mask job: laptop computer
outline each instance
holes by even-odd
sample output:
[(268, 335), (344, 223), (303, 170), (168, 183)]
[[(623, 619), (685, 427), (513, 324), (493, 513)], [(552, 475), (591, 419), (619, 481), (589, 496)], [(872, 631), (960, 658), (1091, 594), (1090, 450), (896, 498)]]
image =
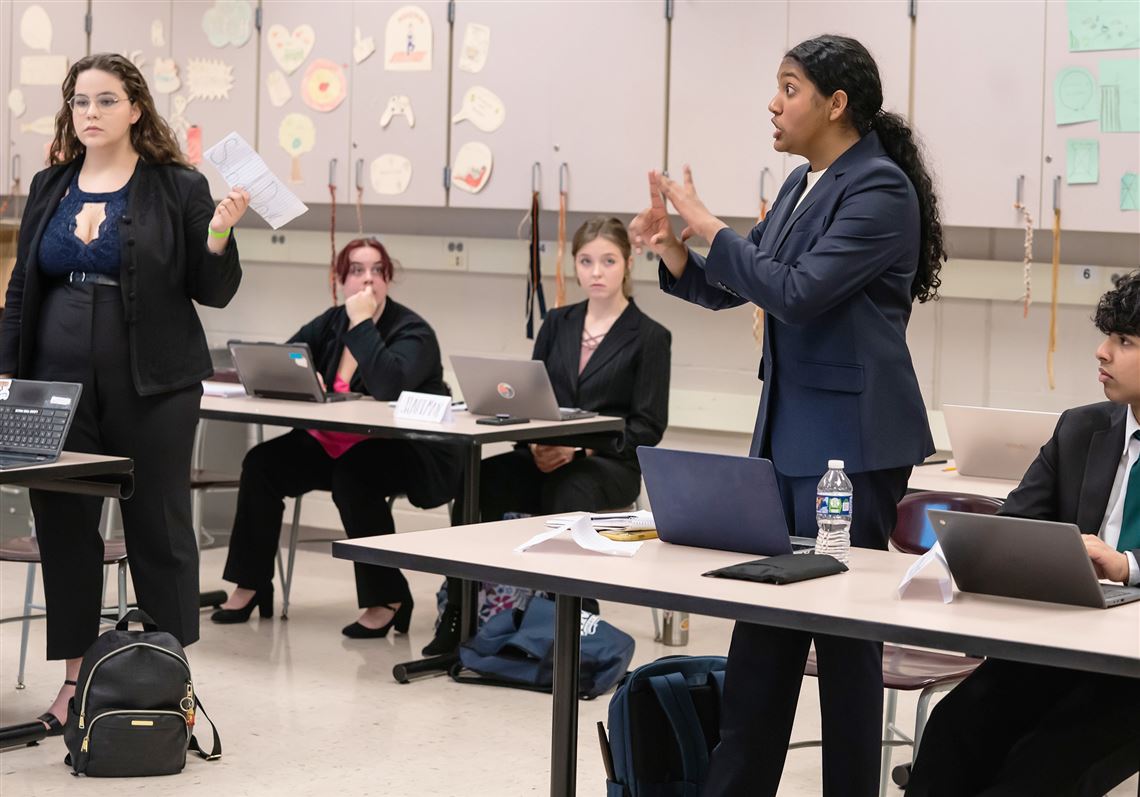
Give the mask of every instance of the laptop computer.
[(76, 383), (39, 381), (15, 379), (0, 379), (0, 469), (5, 469), (50, 463), (58, 460), (70, 427), (74, 411), (82, 391), (82, 385)]
[(1140, 600), (1140, 588), (1103, 584), (1098, 580), (1077, 526), (1066, 523), (930, 509), (927, 513), (958, 588), (962, 591), (1097, 608), (1106, 608)]
[(957, 470), (961, 475), (1012, 480), (1020, 480), (1045, 443), (1050, 439), (1059, 417), (1056, 413), (957, 405), (943, 405), (943, 412)]
[(814, 551), (815, 539), (790, 536), (772, 462), (766, 459), (674, 450), (642, 446), (637, 451), (659, 538), (669, 543), (765, 556)]
[(450, 359), (468, 410), (472, 414), (513, 418), (555, 421), (576, 420), (598, 416), (596, 412), (573, 408), (559, 408), (544, 362), (537, 360), (524, 360), (505, 358), (453, 355)]
[(360, 393), (342, 393), (326, 392), (322, 387), (313, 364), (313, 359), (308, 345), (303, 343), (283, 344), (278, 343), (230, 341), (228, 346), (241, 382), (248, 395), (263, 398), (305, 401), (320, 403), (355, 399), (361, 397)]

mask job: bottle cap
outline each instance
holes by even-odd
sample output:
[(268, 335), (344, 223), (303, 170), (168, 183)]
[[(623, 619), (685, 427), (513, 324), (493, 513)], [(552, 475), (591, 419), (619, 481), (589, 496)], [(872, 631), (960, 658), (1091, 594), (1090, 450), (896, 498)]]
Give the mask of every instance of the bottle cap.
[(844, 467), (844, 461), (837, 459), (833, 459), (828, 461), (828, 466), (829, 470), (842, 470)]

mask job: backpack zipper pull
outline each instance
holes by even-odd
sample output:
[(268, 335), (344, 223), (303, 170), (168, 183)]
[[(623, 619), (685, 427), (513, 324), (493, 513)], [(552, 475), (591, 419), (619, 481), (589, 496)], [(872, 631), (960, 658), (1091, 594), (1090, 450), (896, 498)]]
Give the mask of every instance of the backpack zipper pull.
[(193, 689), (192, 682), (188, 681), (186, 685), (186, 696), (180, 702), (180, 707), (185, 714), (185, 718), (187, 726), (192, 729), (195, 723), (195, 701), (193, 695)]
[(89, 737), (88, 733), (83, 739), (81, 746), (81, 752), (88, 752)]
[(79, 729), (85, 729), (85, 713), (81, 713), (79, 719), (78, 725)]

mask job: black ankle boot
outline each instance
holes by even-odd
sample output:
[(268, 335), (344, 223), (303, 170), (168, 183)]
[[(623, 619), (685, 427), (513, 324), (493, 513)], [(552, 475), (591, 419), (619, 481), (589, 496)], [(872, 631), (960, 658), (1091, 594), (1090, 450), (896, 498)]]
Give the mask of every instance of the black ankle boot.
[(460, 638), (461, 609), (459, 605), (448, 602), (445, 607), (437, 628), (434, 639), (422, 649), (423, 656), (440, 656), (456, 652), (459, 646)]

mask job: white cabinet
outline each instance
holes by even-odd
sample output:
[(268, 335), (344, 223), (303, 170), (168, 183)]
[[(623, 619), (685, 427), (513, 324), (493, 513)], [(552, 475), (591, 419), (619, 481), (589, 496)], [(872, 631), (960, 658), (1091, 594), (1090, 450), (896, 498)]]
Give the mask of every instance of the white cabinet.
[(137, 65), (147, 81), (158, 112), (165, 117), (169, 117), (170, 95), (156, 91), (153, 75), (156, 59), (170, 57), (170, 38), (172, 31), (172, 0), (91, 0), (90, 9), (91, 22), (90, 53), (117, 53), (130, 59)]
[[(351, 116), (351, 150), (345, 153), (351, 159), (350, 200), (355, 201), (358, 184), (363, 187), (363, 200), (365, 204), (442, 207), (447, 203), (444, 170), (447, 164), (448, 56), (449, 27), (446, 2), (420, 2), (419, 6), (430, 18), (432, 34), (432, 68), (424, 71), (394, 71), (385, 68), (385, 33), (392, 15), (406, 5), (405, 1), (379, 2), (372, 0), (357, 0), (353, 4), (353, 25), (363, 41), (372, 38), (376, 51), (352, 67), (350, 78), (352, 93)], [(402, 193), (389, 193), (404, 184), (392, 155), (410, 162), (410, 179)], [(410, 113), (403, 113), (402, 106), (389, 116), (386, 111), (393, 97), (408, 97)]]
[(941, 220), (945, 225), (1004, 228), (1022, 227), (1022, 216), (1013, 206), (1020, 177), (1024, 179), (1023, 201), (1036, 221), (1042, 218), (1041, 191), (1042, 60), (1044, 54), (1045, 0), (992, 0), (984, 4), (951, 0), (922, 0), (918, 6), (913, 124), (926, 147), (941, 203)]
[[(1105, 84), (1103, 64), (1131, 60), (1131, 69), (1136, 70), (1137, 49), (1069, 52), (1069, 35), (1066, 3), (1050, 0), (1046, 13), (1045, 62), (1044, 88), (1045, 104), (1043, 147), (1043, 174), (1041, 192), (1042, 227), (1052, 227), (1053, 180), (1060, 177), (1059, 202), (1063, 229), (1140, 234), (1140, 212), (1120, 210), (1122, 174), (1140, 172), (1140, 132), (1106, 132), (1100, 122), (1094, 120), (1065, 125), (1057, 125), (1054, 83), (1065, 69), (1080, 69), (1092, 83), (1093, 100), (1102, 116), (1107, 113), (1114, 94)], [(1097, 177), (1094, 183), (1068, 184), (1069, 166), (1081, 171), (1080, 164), (1068, 164), (1068, 142), (1073, 139), (1098, 142), (1095, 157)], [(1063, 258), (1080, 262), (1080, 253), (1063, 251)], [(1076, 93), (1069, 89), (1065, 95), (1071, 105), (1077, 104)], [(1133, 71), (1132, 78), (1135, 87), (1136, 76)], [(1082, 155), (1093, 157), (1087, 150)]]
[[(87, 54), (87, 36), (85, 28), (87, 0), (61, 0), (48, 4), (18, 0), (5, 4), (4, 14), (11, 13), (10, 48), (4, 43), (11, 70), (11, 87), (20, 89), (25, 110), (18, 118), (6, 106), (3, 111), (9, 118), (8, 143), (9, 164), (20, 174), (20, 193), (26, 194), (34, 174), (46, 166), (49, 146), (53, 136), (54, 119), (62, 107), (61, 85), (64, 77), (56, 72), (55, 66), (65, 64), (69, 66)], [(31, 43), (25, 40), (22, 25), (26, 11), (36, 16), (46, 12), (50, 25), (30, 24), (26, 29), (31, 35)], [(3, 191), (7, 192), (11, 179), (11, 171)]]
[[(450, 206), (525, 209), (531, 202), (533, 164), (540, 164), (543, 208), (557, 208), (560, 164), (565, 163), (568, 171), (568, 206), (573, 210), (632, 213), (646, 205), (646, 171), (664, 165), (665, 2), (571, 3), (505, 3), (459, 0), (456, 5), (453, 41), (452, 114), (458, 114), (472, 88), (482, 86), (500, 97), (506, 110), (502, 126), (491, 132), (480, 131), (469, 120), (452, 125), (451, 158), (468, 142), (485, 143), (494, 157), (491, 178), (481, 193), (471, 194), (451, 186)], [(490, 43), (485, 65), (475, 73), (458, 68), (468, 23), (486, 26)]]
[(755, 218), (759, 216), (761, 175), (764, 171), (764, 194), (770, 206), (784, 178), (784, 156), (773, 149), (771, 116), (766, 107), (776, 91), (776, 71), (787, 48), (787, 3), (738, 3), (719, 0), (676, 0), (672, 27), (669, 116), (668, 169), (679, 180), (684, 163), (691, 165), (697, 190), (709, 210), (719, 216)]
[[(213, 3), (194, 3), (176, 0), (173, 5), (173, 23), (167, 35), (172, 57), (179, 71), (180, 86), (172, 96), (172, 108), (184, 108), (170, 117), (185, 149), (185, 132), (192, 126), (198, 129), (193, 135), (200, 137), (203, 152), (234, 130), (252, 144), (256, 145), (258, 87), (258, 34), (254, 25), (256, 2), (228, 6), (225, 11), (226, 19), (206, 18), (206, 14), (217, 14)], [(226, 94), (219, 97), (209, 91), (210, 85), (197, 83), (199, 71), (227, 74), (233, 79)], [(225, 196), (227, 185), (216, 169), (204, 163), (198, 167), (209, 180), (212, 195), (216, 198)], [(153, 68), (146, 73), (154, 91), (155, 87)]]
[(273, 0), (263, 0), (260, 42), (259, 130), (257, 148), (268, 166), (306, 203), (330, 203), (330, 184), (339, 204), (350, 200), (350, 119), (354, 87), (349, 80), (352, 60), (353, 32), (352, 20), (353, 4), (350, 0), (325, 0), (318, 4)]

